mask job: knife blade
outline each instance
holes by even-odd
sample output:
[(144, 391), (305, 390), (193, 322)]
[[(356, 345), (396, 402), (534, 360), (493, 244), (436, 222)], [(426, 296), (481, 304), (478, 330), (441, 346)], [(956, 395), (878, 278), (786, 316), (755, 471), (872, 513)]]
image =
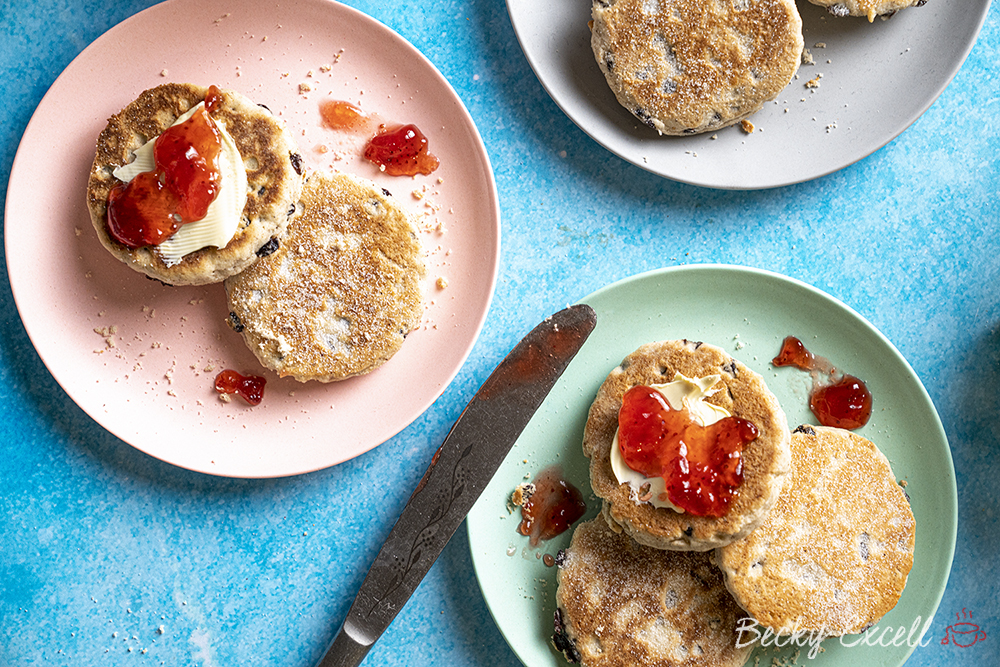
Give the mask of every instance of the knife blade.
[(521, 432), (596, 325), (596, 313), (584, 303), (561, 310), (542, 322), (522, 339), (491, 374), (460, 415), (436, 453), (389, 534), (365, 578), (341, 628), (317, 667), (356, 667), (399, 612), (451, 538), (497, 470)]

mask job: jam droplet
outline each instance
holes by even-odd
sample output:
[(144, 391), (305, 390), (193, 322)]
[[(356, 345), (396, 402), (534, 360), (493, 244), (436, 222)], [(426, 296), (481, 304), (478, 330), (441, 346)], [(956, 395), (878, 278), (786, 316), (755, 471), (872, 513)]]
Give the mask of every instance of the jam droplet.
[[(110, 237), (130, 249), (160, 244), (171, 236), (184, 224), (204, 218), (210, 205), (217, 196), (221, 177), (217, 158), (221, 150), (221, 137), (209, 113), (203, 107), (187, 120), (164, 131), (155, 141), (153, 152), (156, 169), (139, 174), (128, 183), (119, 183), (109, 191), (107, 224)], [(205, 106), (210, 108), (218, 104), (218, 90), (212, 85)]]
[(518, 532), (522, 535), (528, 536), (530, 545), (534, 547), (542, 540), (549, 540), (563, 533), (586, 512), (586, 505), (579, 490), (563, 478), (559, 469), (553, 466), (545, 469), (532, 481), (536, 489), (521, 507), (522, 520), (518, 527)]
[(675, 411), (660, 392), (653, 388), (640, 385), (630, 389), (625, 393), (619, 415), (619, 446), (625, 462), (630, 468), (648, 477), (661, 477), (665, 481), (667, 501), (690, 515), (720, 517), (726, 514), (743, 481), (741, 451), (759, 435), (754, 424), (742, 418), (731, 416), (704, 427), (693, 421), (687, 407)]
[(422, 132), (413, 123), (390, 128), (380, 126), (378, 133), (370, 139), (364, 151), (364, 158), (379, 166), (386, 174), (396, 176), (401, 175), (412, 176), (419, 174), (428, 175), (439, 167), (439, 160), (428, 152), (428, 142)]
[[(848, 429), (857, 429), (866, 424), (871, 417), (873, 399), (870, 391), (864, 382), (855, 376), (842, 374), (826, 359), (809, 352), (801, 341), (793, 336), (787, 336), (784, 340), (780, 352), (772, 361), (773, 366), (793, 366), (814, 373), (814, 385), (810, 394), (809, 407), (821, 425)], [(820, 372), (828, 375), (828, 381), (822, 382), (817, 376)]]
[(850, 429), (859, 428), (868, 422), (872, 409), (872, 396), (864, 382), (851, 375), (844, 375), (841, 379), (832, 384), (819, 387), (810, 396), (810, 408), (822, 425)]
[(366, 129), (371, 121), (369, 116), (359, 108), (345, 101), (327, 100), (320, 104), (320, 112), (324, 127), (334, 130), (358, 131)]
[(262, 402), (266, 380), (258, 376), (244, 376), (234, 370), (228, 369), (219, 373), (215, 380), (215, 390), (221, 394), (238, 394), (251, 405), (258, 405)]
[(787, 336), (784, 340), (780, 352), (772, 361), (773, 366), (794, 366), (803, 370), (813, 370), (816, 366), (816, 357), (809, 351), (799, 339), (793, 336)]

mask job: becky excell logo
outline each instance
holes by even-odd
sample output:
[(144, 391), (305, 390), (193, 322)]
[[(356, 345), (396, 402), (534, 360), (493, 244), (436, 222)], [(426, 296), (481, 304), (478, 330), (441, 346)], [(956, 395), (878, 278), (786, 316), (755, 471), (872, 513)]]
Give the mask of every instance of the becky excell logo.
[[(821, 643), (830, 636), (821, 629), (804, 630), (798, 627), (798, 622), (789, 630), (783, 631), (780, 636), (770, 628), (758, 629), (759, 625), (754, 618), (744, 617), (738, 622), (736, 648), (742, 648), (758, 642), (763, 649), (770, 646), (777, 648), (794, 647), (803, 648), (809, 646), (807, 657), (812, 660), (819, 652)], [(862, 646), (898, 647), (905, 645), (913, 647), (930, 645), (931, 638), (926, 636), (933, 618), (924, 621), (919, 615), (909, 627), (903, 626), (898, 627), (873, 625), (859, 634), (838, 636), (838, 641), (847, 648)], [(960, 646), (970, 646), (986, 636), (977, 626), (970, 623), (958, 623), (948, 628), (953, 643)], [(941, 644), (948, 643), (948, 635)]]
[(946, 628), (944, 637), (940, 643), (944, 645), (951, 644), (961, 647), (969, 647), (986, 638), (986, 633), (977, 625), (968, 620), (963, 619), (971, 619), (972, 614), (963, 609), (961, 613), (956, 613), (956, 617), (959, 622), (950, 625)]

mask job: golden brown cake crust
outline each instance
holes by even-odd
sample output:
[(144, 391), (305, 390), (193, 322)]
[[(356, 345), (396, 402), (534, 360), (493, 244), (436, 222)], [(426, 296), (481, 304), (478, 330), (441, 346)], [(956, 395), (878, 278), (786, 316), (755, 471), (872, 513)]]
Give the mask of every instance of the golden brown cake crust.
[(241, 222), (235, 236), (225, 248), (204, 248), (184, 256), (179, 263), (168, 266), (153, 246), (131, 250), (109, 237), (106, 225), (108, 192), (120, 181), (112, 175), (114, 169), (131, 161), (133, 151), (168, 128), (181, 115), (204, 100), (208, 88), (187, 83), (168, 83), (146, 91), (109, 120), (97, 141), (96, 153), (89, 177), (87, 199), (92, 222), (102, 244), (114, 255), (134, 269), (168, 284), (179, 285), (215, 283), (240, 271), (256, 260), (256, 252), (272, 238), (283, 235), (302, 185), (304, 169), (293, 140), (283, 124), (266, 109), (233, 90), (221, 90), (221, 104), (210, 113), (214, 120), (224, 125), (238, 148), (247, 171), (248, 192)]
[(556, 598), (565, 635), (571, 642), (585, 667), (739, 667), (747, 660), (752, 646), (737, 648), (739, 619), (745, 616), (726, 589), (719, 571), (706, 553), (665, 551), (639, 545), (624, 534), (616, 533), (599, 517), (576, 528), (569, 548), (561, 559)]
[(404, 337), (419, 324), (422, 311), (420, 281), (425, 272), (422, 253), (412, 222), (403, 208), (375, 184), (350, 175), (319, 172), (310, 175), (302, 192), (300, 214), (293, 220), (279, 249), (225, 282), (230, 308), (241, 325), (245, 342), (265, 367), (304, 382), (309, 380), (332, 381), (370, 372), (388, 360), (401, 347)]
[[(789, 468), (789, 434), (785, 416), (773, 394), (768, 390), (762, 378), (716, 346), (698, 342), (682, 340), (646, 344), (631, 354), (611, 372), (599, 390), (589, 412), (584, 434), (583, 451), (590, 459), (590, 476), (593, 492), (604, 500), (603, 514), (613, 528), (621, 528), (639, 542), (656, 548), (683, 550), (709, 550), (745, 536), (759, 524), (776, 501)], [(618, 414), (625, 391), (634, 386), (670, 382), (677, 371), (693, 379), (718, 373), (722, 388), (705, 401), (725, 408), (735, 416), (751, 421), (758, 428), (758, 437), (743, 450), (744, 482), (726, 515), (719, 518), (699, 517), (638, 502), (628, 484), (619, 484), (611, 467), (610, 451), (618, 425)]]
[(618, 101), (638, 118), (662, 134), (681, 135), (719, 129), (735, 123), (757, 111), (790, 82), (799, 65), (803, 44), (801, 22), (794, 0), (735, 0), (731, 2), (704, 2), (700, 0), (595, 0), (592, 9), (592, 47), (597, 61)]
[(915, 523), (907, 498), (893, 476), (888, 461), (873, 443), (847, 430), (802, 425), (792, 435), (792, 478), (763, 524), (744, 539), (720, 549), (717, 557), (734, 598), (760, 623), (775, 631), (814, 630), (830, 636), (860, 632), (894, 607), (902, 593), (913, 561)]

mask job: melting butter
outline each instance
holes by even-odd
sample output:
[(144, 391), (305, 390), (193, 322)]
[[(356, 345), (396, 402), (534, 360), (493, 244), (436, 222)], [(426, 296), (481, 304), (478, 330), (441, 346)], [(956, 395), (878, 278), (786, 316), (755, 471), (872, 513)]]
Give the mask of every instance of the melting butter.
[[(219, 157), (220, 181), (217, 197), (210, 205), (203, 219), (182, 225), (170, 238), (155, 247), (166, 266), (177, 265), (187, 254), (206, 247), (224, 248), (232, 239), (240, 226), (247, 195), (247, 176), (242, 157), (232, 137), (221, 122), (216, 121), (215, 126), (219, 131), (222, 145)], [(156, 169), (153, 152), (156, 136), (135, 150), (133, 161), (114, 170), (113, 175), (123, 182), (129, 182), (138, 174)], [(184, 122), (205, 105), (203, 101), (178, 118), (173, 125)]]
[[(692, 379), (677, 372), (670, 383), (649, 385), (663, 396), (672, 409), (677, 410), (687, 407), (692, 419), (702, 427), (712, 424), (732, 415), (722, 407), (703, 401), (716, 392), (711, 388), (718, 383), (722, 376), (714, 375)], [(620, 451), (618, 430), (617, 429), (611, 446), (610, 459), (612, 469), (619, 484), (628, 483), (632, 489), (631, 497), (638, 502), (648, 502), (658, 508), (668, 508), (683, 513), (666, 499), (666, 486), (663, 477), (650, 478), (628, 467)], [(647, 497), (640, 489), (648, 483), (648, 500), (642, 501), (639, 497)]]

